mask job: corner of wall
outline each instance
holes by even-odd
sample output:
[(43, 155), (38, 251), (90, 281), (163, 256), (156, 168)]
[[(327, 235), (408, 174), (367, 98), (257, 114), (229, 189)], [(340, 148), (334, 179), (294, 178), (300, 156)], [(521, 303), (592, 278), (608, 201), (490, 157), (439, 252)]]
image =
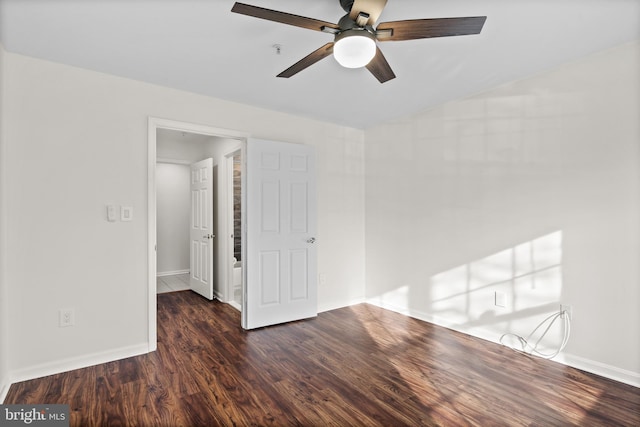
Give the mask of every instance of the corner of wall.
[[(555, 361), (634, 386), (640, 385), (640, 350), (638, 312), (638, 218), (640, 211), (638, 136), (640, 44), (633, 42), (585, 57), (558, 68), (457, 101), (366, 130), (366, 280), (367, 302), (496, 343), (503, 333), (528, 334), (546, 316), (558, 312), (560, 304), (574, 307), (570, 342)], [(556, 350), (563, 334), (560, 329), (548, 337), (548, 350)]]
[(4, 108), (5, 100), (4, 96), (5, 92), (5, 53), (4, 46), (0, 42), (0, 403), (3, 403), (10, 384), (8, 376), (8, 367), (7, 340), (8, 342), (7, 293), (5, 275), (5, 223), (6, 218), (5, 209), (5, 179), (4, 175), (5, 167), (5, 131)]

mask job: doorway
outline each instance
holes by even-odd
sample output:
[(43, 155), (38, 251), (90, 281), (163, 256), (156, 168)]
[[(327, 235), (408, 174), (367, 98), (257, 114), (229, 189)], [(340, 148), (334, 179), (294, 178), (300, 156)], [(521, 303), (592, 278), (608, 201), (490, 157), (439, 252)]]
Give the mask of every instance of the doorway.
[[(157, 223), (156, 240), (157, 244), (156, 263), (157, 268), (156, 272), (157, 294), (189, 289), (190, 258), (189, 235), (184, 231), (189, 229), (190, 223), (190, 196), (189, 192), (190, 180), (190, 166), (188, 161), (175, 158), (158, 158), (156, 165), (156, 219)], [(168, 135), (157, 135), (158, 140)]]
[[(158, 205), (158, 186), (163, 184), (157, 180), (158, 165), (172, 164), (186, 166), (208, 157), (214, 159), (213, 174), (214, 192), (211, 204), (214, 216), (214, 237), (212, 255), (215, 262), (211, 277), (212, 282), (215, 287), (213, 296), (241, 310), (242, 306), (242, 297), (234, 298), (234, 248), (237, 244), (242, 250), (243, 232), (234, 232), (233, 228), (229, 228), (228, 213), (228, 200), (233, 201), (233, 180), (229, 179), (228, 158), (241, 159), (246, 142), (246, 134), (205, 126), (160, 119), (150, 118), (148, 128), (148, 218), (149, 222), (148, 235), (148, 264), (149, 350), (154, 351), (157, 345), (156, 295), (158, 291), (157, 275), (162, 272), (158, 270), (159, 253), (165, 255), (169, 252), (176, 252), (176, 247), (164, 248), (159, 245), (168, 243), (166, 239), (159, 239), (158, 229), (163, 218), (162, 206)], [(191, 264), (186, 266), (174, 264), (168, 271), (184, 275), (184, 270), (191, 270)], [(183, 256), (177, 256), (184, 261), (184, 238), (177, 238), (177, 245), (182, 247)], [(240, 162), (240, 174), (243, 168)], [(162, 263), (167, 258), (163, 256)]]

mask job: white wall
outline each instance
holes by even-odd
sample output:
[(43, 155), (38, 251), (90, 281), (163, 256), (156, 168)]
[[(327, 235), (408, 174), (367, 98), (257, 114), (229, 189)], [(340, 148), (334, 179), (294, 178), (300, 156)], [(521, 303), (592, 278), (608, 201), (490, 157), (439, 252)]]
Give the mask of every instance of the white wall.
[(156, 153), (157, 159), (167, 159), (178, 160), (193, 163), (204, 159), (204, 146), (214, 142), (215, 138), (207, 135), (185, 134), (183, 137), (182, 132), (161, 129), (157, 132)]
[[(379, 304), (495, 341), (505, 332), (525, 334), (562, 303), (573, 306), (572, 335), (562, 359), (567, 363), (640, 385), (640, 276), (639, 271), (640, 173), (640, 44), (634, 43), (588, 57), (551, 72), (503, 86), (471, 98), (457, 101), (409, 118), (366, 130), (366, 271), (367, 297)], [(507, 308), (494, 306), (495, 291), (507, 294)], [(558, 341), (555, 330), (549, 347)]]
[[(6, 91), (5, 131), (7, 188), (6, 279), (10, 299), (8, 361), (13, 381), (145, 351), (147, 344), (147, 120), (152, 116), (247, 132), (256, 137), (315, 145), (318, 156), (319, 271), (326, 275), (326, 281), (318, 287), (320, 310), (347, 305), (364, 298), (364, 216), (363, 131), (357, 130), (219, 100), (8, 53), (5, 57)], [(135, 219), (131, 222), (106, 222), (105, 204), (132, 205)], [(64, 328), (57, 327), (58, 309), (72, 307), (76, 312), (76, 326)]]
[(4, 173), (6, 166), (5, 157), (5, 125), (4, 116), (5, 110), (4, 105), (5, 95), (5, 51), (3, 45), (0, 43), (0, 403), (4, 402), (4, 396), (8, 390), (9, 382), (7, 358), (8, 358), (8, 307), (6, 294), (5, 265), (6, 248), (5, 243), (5, 221), (6, 217), (5, 208), (5, 177)]
[(157, 263), (157, 271), (159, 275), (175, 274), (189, 270), (190, 266), (189, 247), (190, 209), (190, 165), (165, 163), (157, 163), (156, 168), (156, 179)]

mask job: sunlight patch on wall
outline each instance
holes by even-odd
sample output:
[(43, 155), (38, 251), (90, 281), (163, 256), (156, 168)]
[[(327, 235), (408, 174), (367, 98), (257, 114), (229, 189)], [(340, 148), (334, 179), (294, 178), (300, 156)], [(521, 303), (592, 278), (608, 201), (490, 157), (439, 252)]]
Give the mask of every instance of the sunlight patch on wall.
[[(501, 334), (511, 332), (526, 336), (549, 314), (558, 311), (562, 292), (562, 231), (556, 231), (485, 257), (453, 268), (431, 277), (431, 312), (435, 317), (443, 318), (463, 328), (476, 328)], [(549, 332), (546, 345), (554, 347), (561, 339), (560, 329)]]
[(379, 297), (379, 302), (384, 305), (399, 308), (405, 307), (409, 307), (409, 297), (410, 287), (407, 285), (405, 285), (384, 293)]

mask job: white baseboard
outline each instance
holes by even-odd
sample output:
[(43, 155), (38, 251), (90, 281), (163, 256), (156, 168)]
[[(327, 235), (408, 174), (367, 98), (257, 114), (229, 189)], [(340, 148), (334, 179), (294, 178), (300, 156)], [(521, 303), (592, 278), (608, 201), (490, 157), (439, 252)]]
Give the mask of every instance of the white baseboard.
[(157, 272), (156, 275), (158, 277), (170, 276), (174, 275), (185, 274), (189, 273), (191, 271), (188, 269), (184, 270), (179, 270), (171, 271)]
[(19, 382), (33, 379), (68, 371), (122, 359), (139, 355), (149, 353), (149, 347), (148, 343), (124, 347), (118, 349), (76, 357), (45, 363), (12, 371), (10, 371), (9, 375), (11, 383)]
[(566, 353), (561, 353), (554, 361), (588, 372), (607, 378), (633, 386), (640, 388), (640, 373), (626, 370), (599, 362)]
[(4, 403), (4, 401), (6, 397), (10, 387), (11, 383), (7, 381), (6, 382), (4, 378), (0, 381), (0, 404)]
[(363, 296), (362, 298), (353, 299), (349, 301), (340, 303), (335, 303), (323, 304), (318, 306), (318, 313), (320, 313), (337, 309), (354, 305), (355, 305), (367, 302), (366, 301)]
[[(640, 373), (626, 370), (599, 362), (573, 355), (562, 352), (555, 358), (551, 361), (563, 364), (569, 366), (597, 375), (633, 386), (640, 387)], [(366, 301), (367, 303), (420, 320), (450, 329), (495, 343), (499, 344), (499, 339), (494, 332), (474, 328), (473, 331), (459, 327), (458, 325), (441, 318), (423, 312), (395, 306), (385, 303), (378, 298), (374, 298)]]
[[(353, 300), (346, 303), (323, 304), (318, 307), (318, 313), (320, 313), (337, 309), (354, 305), (360, 304), (366, 302), (363, 297), (359, 299)], [(242, 311), (242, 306), (233, 300), (229, 301), (223, 301), (239, 311)]]
[(225, 303), (229, 304), (232, 307), (241, 312), (242, 310), (242, 306), (235, 301), (236, 300), (232, 300)]

